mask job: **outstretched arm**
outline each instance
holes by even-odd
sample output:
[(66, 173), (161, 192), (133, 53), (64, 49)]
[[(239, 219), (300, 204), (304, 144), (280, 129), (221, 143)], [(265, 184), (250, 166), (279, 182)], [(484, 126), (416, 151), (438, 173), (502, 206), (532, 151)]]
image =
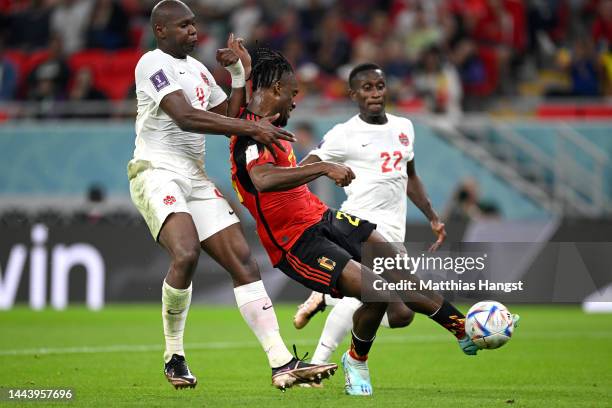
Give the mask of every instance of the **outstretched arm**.
[(343, 187), (349, 184), (356, 177), (349, 167), (343, 165), (327, 162), (318, 162), (313, 164), (300, 165), (296, 167), (280, 167), (269, 164), (265, 164), (252, 167), (249, 173), (251, 179), (256, 189), (261, 192), (278, 191), (288, 190), (310, 182), (322, 176), (326, 176), (333, 180), (337, 185)]
[(433, 208), (429, 199), (426, 193), (425, 188), (416, 172), (415, 165), (415, 160), (413, 159), (407, 163), (408, 184), (407, 191), (407, 196), (421, 211), (429, 221), (432, 229), (437, 239), (435, 243), (430, 247), (430, 251), (436, 251), (444, 241), (446, 237), (445, 225), (440, 221), (437, 214)]
[(250, 136), (257, 141), (265, 145), (273, 152), (273, 145), (284, 151), (281, 143), (278, 139), (288, 140), (292, 142), (296, 141), (293, 134), (271, 124), (277, 119), (278, 115), (263, 118), (259, 121), (248, 121), (239, 119), (229, 118), (219, 114), (194, 108), (188, 101), (182, 90), (177, 90), (163, 97), (160, 103), (161, 109), (172, 118), (175, 123), (184, 131), (197, 133), (218, 134), (222, 135), (229, 134), (240, 136)]

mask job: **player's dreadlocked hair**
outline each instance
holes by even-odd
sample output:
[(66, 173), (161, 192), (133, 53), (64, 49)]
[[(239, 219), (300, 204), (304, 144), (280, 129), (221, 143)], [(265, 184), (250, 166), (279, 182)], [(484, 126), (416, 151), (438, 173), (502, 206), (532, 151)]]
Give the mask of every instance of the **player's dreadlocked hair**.
[(279, 81), (282, 77), (284, 73), (294, 73), (293, 68), (283, 55), (279, 52), (265, 48), (258, 48), (254, 53), (254, 61), (251, 75), (252, 83), (252, 90), (255, 91), (260, 88), (267, 88), (271, 87), (273, 83)]

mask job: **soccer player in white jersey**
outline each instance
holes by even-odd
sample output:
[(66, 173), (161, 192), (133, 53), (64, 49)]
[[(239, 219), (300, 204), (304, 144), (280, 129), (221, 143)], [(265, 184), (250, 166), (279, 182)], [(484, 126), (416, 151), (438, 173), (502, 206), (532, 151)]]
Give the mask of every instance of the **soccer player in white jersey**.
[(188, 55), (195, 47), (197, 40), (194, 13), (183, 3), (176, 0), (163, 0), (155, 6), (150, 17), (158, 48), (143, 55), (137, 65), (135, 73), (138, 108), (134, 157), (128, 165), (131, 198), (144, 218), (153, 236), (170, 255), (171, 263), (162, 287), (162, 314), (165, 340), (164, 373), (169, 382), (177, 388), (194, 387), (198, 382), (187, 366), (183, 346), (183, 334), (192, 292), (192, 278), (202, 249), (230, 273), (233, 280), (235, 297), (241, 314), (264, 348), (272, 370), (272, 384), (278, 388), (284, 389), (298, 383), (325, 378), (333, 373), (329, 365), (321, 366), (304, 363), (288, 351), (281, 337), (274, 309), (263, 285), (257, 265), (251, 254), (233, 210), (206, 175), (204, 168), (205, 133), (249, 136), (268, 146), (276, 144), (283, 148), (278, 139), (295, 141), (291, 134), (275, 126), (276, 115), (254, 122), (226, 117), (228, 113), (235, 117), (245, 102), (245, 68), (239, 60), (240, 55), (250, 71), (250, 56), (240, 42), (230, 37), (228, 49), (220, 50), (217, 57), (232, 75), (232, 93), (228, 102), (225, 95), (205, 66)]
[[(351, 184), (345, 187), (347, 197), (340, 210), (377, 224), (377, 230), (390, 242), (404, 243), (407, 205), (406, 195), (426, 216), (437, 239), (430, 249), (435, 250), (442, 244), (446, 236), (445, 227), (432, 207), (422, 183), (415, 170), (414, 151), (414, 130), (412, 122), (406, 118), (385, 113), (386, 84), (383, 71), (375, 64), (367, 63), (356, 66), (349, 75), (349, 95), (359, 108), (359, 114), (331, 129), (324, 137), (320, 145), (309, 154), (300, 164), (306, 164), (322, 161), (338, 162), (349, 166), (357, 176)], [(298, 328), (304, 327), (313, 315), (325, 308), (326, 304), (335, 305), (328, 317), (312, 361), (316, 363), (328, 361), (338, 345), (351, 329), (353, 312), (361, 305), (355, 298), (344, 298), (339, 301), (328, 296), (313, 292), (304, 304), (299, 305), (293, 324)], [(382, 324), (388, 327), (404, 327), (412, 322), (413, 314), (403, 303), (395, 302), (390, 304)]]

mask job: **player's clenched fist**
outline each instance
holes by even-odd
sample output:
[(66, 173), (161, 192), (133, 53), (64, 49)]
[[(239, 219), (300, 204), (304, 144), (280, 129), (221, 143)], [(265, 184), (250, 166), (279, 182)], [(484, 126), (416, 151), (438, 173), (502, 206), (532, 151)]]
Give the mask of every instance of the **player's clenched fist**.
[(238, 55), (232, 50), (228, 48), (223, 48), (216, 51), (216, 61), (224, 67), (227, 67), (236, 63), (239, 59)]
[(235, 37), (233, 33), (230, 33), (227, 42), (227, 48), (231, 50), (238, 56), (242, 63), (244, 67), (246, 79), (250, 78), (251, 68), (251, 57), (248, 51), (244, 45), (244, 39), (239, 37)]
[(244, 39), (235, 37), (233, 33), (231, 33), (228, 38), (227, 43), (227, 47), (216, 50), (216, 59), (224, 68), (235, 64), (240, 60), (243, 66), (245, 78), (249, 78), (251, 70), (251, 58), (249, 52), (244, 46)]
[(337, 186), (343, 187), (349, 185), (355, 177), (355, 175), (351, 168), (343, 164), (334, 163), (330, 162), (326, 162), (326, 176), (333, 180)]

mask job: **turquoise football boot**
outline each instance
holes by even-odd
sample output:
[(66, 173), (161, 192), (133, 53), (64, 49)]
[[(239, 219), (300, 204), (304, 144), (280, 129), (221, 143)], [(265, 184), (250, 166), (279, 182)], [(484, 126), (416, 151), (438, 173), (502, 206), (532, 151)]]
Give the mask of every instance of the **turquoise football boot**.
[(356, 360), (349, 356), (348, 351), (343, 354), (341, 362), (345, 376), (345, 393), (349, 395), (370, 396), (373, 392), (371, 384), (367, 361), (362, 361)]

